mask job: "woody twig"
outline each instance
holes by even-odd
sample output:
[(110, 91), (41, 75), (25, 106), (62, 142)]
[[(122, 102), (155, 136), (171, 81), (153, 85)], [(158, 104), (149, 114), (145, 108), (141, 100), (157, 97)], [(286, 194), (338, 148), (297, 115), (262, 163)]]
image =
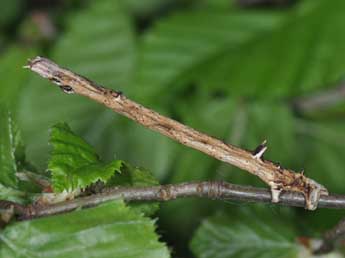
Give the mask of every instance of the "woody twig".
[(320, 195), (328, 195), (327, 189), (313, 180), (308, 178), (302, 173), (297, 173), (289, 169), (284, 168), (270, 161), (264, 159), (263, 156), (267, 148), (266, 142), (262, 143), (252, 152), (225, 143), (217, 139), (204, 134), (176, 121), (166, 117), (131, 100), (125, 96), (120, 92), (109, 89), (99, 85), (67, 69), (59, 67), (58, 65), (48, 59), (40, 57), (36, 57), (28, 62), (27, 68), (58, 85), (63, 92), (70, 94), (78, 94), (87, 97), (104, 105), (116, 112), (127, 117), (148, 128), (158, 132), (182, 144), (200, 151), (219, 160), (243, 169), (258, 177), (270, 186), (272, 197), (272, 202), (279, 202), (279, 196), (282, 191), (292, 191), (302, 193), (305, 198), (305, 208), (311, 210), (316, 210)]

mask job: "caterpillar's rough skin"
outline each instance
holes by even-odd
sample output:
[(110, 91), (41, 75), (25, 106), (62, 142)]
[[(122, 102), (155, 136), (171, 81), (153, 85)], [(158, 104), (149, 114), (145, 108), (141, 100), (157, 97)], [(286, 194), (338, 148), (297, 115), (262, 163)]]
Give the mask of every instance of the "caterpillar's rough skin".
[(328, 195), (327, 189), (313, 180), (308, 178), (302, 173), (297, 173), (291, 170), (283, 168), (279, 165), (263, 159), (263, 155), (267, 148), (266, 143), (261, 144), (254, 152), (251, 152), (223, 142), (206, 134), (200, 132), (143, 106), (129, 99), (119, 92), (101, 86), (94, 82), (67, 69), (62, 68), (47, 58), (37, 57), (29, 61), (26, 67), (37, 73), (41, 76), (48, 79), (59, 86), (64, 92), (78, 94), (87, 97), (104, 105), (116, 112), (121, 114), (152, 130), (156, 131), (180, 143), (200, 151), (219, 160), (238, 167), (251, 173), (257, 176), (270, 186), (272, 195), (272, 202), (279, 202), (279, 196), (282, 191), (293, 191), (302, 193), (305, 197), (305, 205), (306, 209), (313, 210), (317, 208), (318, 200), (321, 195)]

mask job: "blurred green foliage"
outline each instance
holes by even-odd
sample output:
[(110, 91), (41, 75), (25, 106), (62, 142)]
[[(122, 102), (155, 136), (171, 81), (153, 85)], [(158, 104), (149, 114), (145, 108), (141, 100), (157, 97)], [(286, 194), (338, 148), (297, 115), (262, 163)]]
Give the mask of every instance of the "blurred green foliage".
[[(59, 122), (65, 121), (80, 135), (90, 142), (107, 162), (116, 159), (125, 160), (137, 166), (148, 168), (163, 184), (197, 180), (222, 179), (241, 184), (263, 185), (258, 179), (240, 170), (223, 164), (198, 152), (179, 145), (107, 110), (103, 107), (77, 96), (65, 96), (40, 78), (22, 69), (27, 59), (37, 54), (47, 56), (55, 61), (108, 87), (122, 91), (130, 97), (166, 115), (219, 138), (247, 149), (253, 149), (266, 138), (269, 148), (265, 157), (297, 171), (305, 169), (307, 175), (323, 184), (332, 192), (344, 194), (345, 140), (345, 101), (337, 102), (337, 107), (305, 112), (294, 105), (297, 98), (332, 89), (341, 84), (345, 73), (345, 15), (345, 2), (341, 0), (301, 0), (286, 7), (241, 8), (235, 0), (215, 0), (189, 1), (185, 0), (99, 1), (52, 1), (52, 5), (36, 1), (17, 1), (0, 3), (4, 13), (0, 19), (0, 100), (10, 107), (18, 122), (26, 145), (27, 159), (43, 171), (47, 166), (50, 148), (47, 144), (49, 128)], [(204, 218), (225, 207), (237, 210), (240, 206), (230, 203), (216, 203), (203, 200), (182, 200), (162, 205), (158, 214), (159, 228), (178, 255), (189, 256), (186, 243), (193, 237), (192, 233)], [(294, 224), (299, 230), (294, 237), (305, 235), (316, 237), (325, 229), (335, 224), (345, 212), (321, 210), (312, 213), (291, 208), (290, 219), (294, 218)], [(207, 258), (199, 250), (212, 249), (212, 244), (201, 241), (203, 234), (207, 234), (207, 242), (211, 241), (212, 234), (204, 233), (206, 220), (192, 243), (194, 256)], [(224, 224), (232, 230), (240, 227), (242, 214), (235, 218), (210, 218), (211, 223)], [(7, 141), (6, 125), (0, 124), (0, 143)], [(265, 206), (261, 210), (281, 216), (279, 210)], [(4, 187), (15, 182), (12, 177), (0, 179)], [(1, 150), (1, 158), (11, 154)], [(4, 171), (15, 165), (11, 162)]]

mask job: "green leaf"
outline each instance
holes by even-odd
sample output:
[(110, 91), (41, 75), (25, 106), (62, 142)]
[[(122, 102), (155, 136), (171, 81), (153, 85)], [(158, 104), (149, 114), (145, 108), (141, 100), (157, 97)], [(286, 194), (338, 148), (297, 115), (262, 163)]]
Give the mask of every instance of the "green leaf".
[(16, 188), (18, 183), (18, 181), (15, 174), (17, 171), (16, 152), (18, 152), (19, 143), (18, 140), (18, 132), (11, 115), (9, 110), (4, 108), (0, 108), (0, 172), (1, 170), (0, 179), (0, 183), (7, 187)]
[[(52, 128), (51, 133), (51, 138), (50, 142), (53, 147), (52, 155), (47, 168), (52, 172), (52, 180), (54, 191), (60, 192), (64, 190), (70, 190), (84, 188), (98, 181), (104, 182), (107, 186), (122, 186), (126, 187), (133, 186), (142, 187), (160, 185), (150, 172), (142, 168), (134, 167), (129, 164), (119, 160), (112, 161), (108, 164), (103, 164), (100, 160), (92, 147), (81, 138), (73, 133), (66, 123), (59, 123)], [(147, 215), (151, 215), (157, 211), (159, 207), (159, 203), (154, 202), (145, 204), (139, 203), (129, 204)]]
[(120, 174), (120, 169), (122, 165), (122, 161), (120, 160), (115, 160), (107, 164), (89, 164), (79, 168), (74, 171), (73, 176), (75, 176), (77, 181), (76, 185), (78, 185), (78, 187), (82, 187), (87, 186), (97, 181), (101, 181), (105, 182), (109, 180), (114, 173), (115, 172), (119, 172)]
[(274, 216), (267, 211), (264, 217), (256, 211), (251, 209), (243, 209), (235, 216), (230, 216), (223, 214), (219, 214), (210, 218), (205, 220), (195, 234), (191, 243), (191, 248), (196, 257), (204, 258), (213, 257), (211, 258), (249, 257), (272, 258), (287, 257), (292, 258), (297, 256), (300, 246), (295, 242), (296, 234), (291, 225)]
[(6, 257), (25, 258), (48, 257), (53, 258), (62, 257), (66, 258), (71, 257), (97, 257), (104, 258), (108, 257), (129, 258), (135, 257), (160, 258), (170, 257), (168, 250), (164, 244), (159, 242), (155, 229), (154, 222), (148, 218), (142, 216), (124, 205), (123, 201), (115, 201), (93, 208), (81, 210), (66, 214), (35, 220), (17, 223), (9, 226), (1, 232), (0, 237), (1, 242), (0, 257)]
[(25, 154), (25, 148), (22, 142), (21, 135), (10, 111), (0, 104), (0, 177), (0, 200), (8, 200), (20, 203), (24, 203), (28, 201), (31, 193), (37, 192), (42, 190), (32, 183), (27, 184), (24, 182), (17, 179), (16, 172), (35, 171), (35, 168), (31, 164), (26, 161)]
[(52, 182), (54, 190), (59, 192), (66, 190), (82, 189), (97, 181), (107, 182), (116, 172), (119, 172), (122, 165), (122, 161), (118, 160), (113, 161), (108, 164), (103, 164), (91, 146), (81, 138), (73, 133), (67, 124), (63, 123), (59, 123), (52, 128), (50, 142), (53, 148), (50, 161), (49, 160), (48, 168), (52, 173)]

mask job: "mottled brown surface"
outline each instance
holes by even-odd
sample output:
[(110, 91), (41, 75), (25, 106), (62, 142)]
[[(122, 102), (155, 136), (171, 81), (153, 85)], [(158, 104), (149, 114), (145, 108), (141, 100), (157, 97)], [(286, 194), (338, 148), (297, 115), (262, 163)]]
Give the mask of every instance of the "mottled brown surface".
[(65, 93), (75, 93), (87, 97), (104, 105), (116, 112), (121, 114), (152, 130), (156, 131), (185, 145), (200, 151), (217, 159), (245, 170), (257, 176), (271, 187), (272, 195), (272, 201), (277, 202), (281, 191), (286, 190), (299, 192), (304, 194), (306, 201), (306, 208), (312, 210), (316, 209), (320, 195), (327, 195), (328, 193), (325, 187), (306, 177), (301, 173), (297, 173), (291, 170), (282, 168), (278, 165), (272, 162), (263, 160), (263, 155), (266, 148), (266, 144), (260, 145), (253, 153), (225, 143), (217, 139), (195, 130), (185, 125), (164, 116), (129, 99), (121, 93), (103, 87), (81, 76), (66, 69), (60, 67), (48, 59), (37, 57), (30, 61), (27, 67), (41, 76), (48, 79), (59, 86)]

